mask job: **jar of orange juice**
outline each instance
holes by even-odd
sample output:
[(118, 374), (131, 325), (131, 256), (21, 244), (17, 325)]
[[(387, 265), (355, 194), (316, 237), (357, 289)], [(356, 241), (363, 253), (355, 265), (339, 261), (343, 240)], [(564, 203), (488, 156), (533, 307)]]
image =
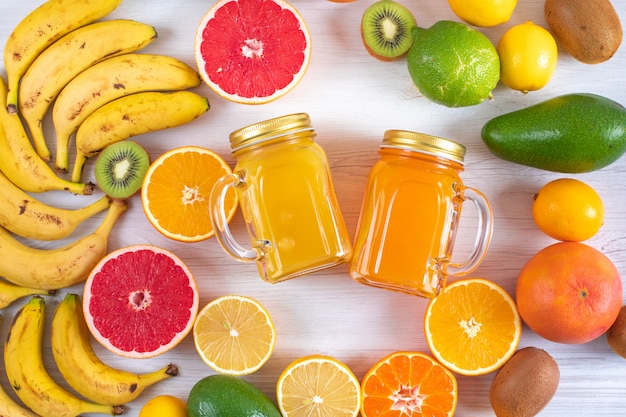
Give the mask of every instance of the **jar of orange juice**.
[[(209, 207), (211, 218), (219, 243), (228, 254), (240, 261), (256, 261), (260, 276), (270, 284), (335, 266), (349, 261), (352, 253), (351, 242), (336, 197), (325, 152), (314, 140), (315, 133), (308, 115), (303, 112), (272, 119), (245, 127), (231, 133), (230, 138), (232, 154), (237, 161), (233, 173), (222, 178), (217, 182), (211, 194)], [(244, 247), (234, 239), (225, 217), (224, 202), (226, 191), (231, 188), (236, 191), (250, 239), (250, 247)]]
[[(475, 270), (486, 254), (492, 234), (493, 217), (489, 202), (479, 190), (464, 186), (459, 174), (464, 168), (465, 147), (450, 140), (413, 132), (397, 130), (387, 130), (379, 150), (380, 160), (373, 166), (368, 179), (354, 241), (354, 254), (350, 267), (350, 274), (356, 281), (369, 285), (430, 298), (435, 296), (444, 288), (448, 275), (463, 275)], [(476, 206), (478, 215), (478, 230), (474, 246), (467, 258), (459, 263), (453, 263), (451, 257), (462, 208), (464, 201), (470, 201)]]

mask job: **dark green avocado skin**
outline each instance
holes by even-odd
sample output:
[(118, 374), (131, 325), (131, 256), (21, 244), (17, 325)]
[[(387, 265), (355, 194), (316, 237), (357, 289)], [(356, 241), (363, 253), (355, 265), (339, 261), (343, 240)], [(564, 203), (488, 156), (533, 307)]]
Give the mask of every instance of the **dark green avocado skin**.
[(236, 376), (217, 374), (213, 374), (199, 380), (191, 389), (187, 403), (188, 417), (282, 417), (281, 413), (274, 403), (260, 390), (254, 385), (246, 380)]
[(499, 158), (519, 164), (555, 172), (568, 173), (583, 173), (600, 169), (618, 160), (626, 151), (626, 109), (621, 104), (602, 96), (585, 93), (574, 93), (555, 97), (531, 106), (495, 117), (484, 125), (481, 132), (482, 139), (490, 151)]

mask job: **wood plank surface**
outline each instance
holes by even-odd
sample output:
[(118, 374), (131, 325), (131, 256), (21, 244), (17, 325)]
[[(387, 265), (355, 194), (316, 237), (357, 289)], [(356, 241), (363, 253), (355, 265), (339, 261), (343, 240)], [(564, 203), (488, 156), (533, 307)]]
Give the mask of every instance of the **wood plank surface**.
[[(386, 129), (404, 129), (441, 136), (463, 143), (467, 148), (466, 168), (462, 176), (465, 184), (483, 190), (493, 206), (495, 221), (493, 239), (486, 259), (473, 275), (495, 280), (513, 296), (519, 268), (537, 251), (555, 241), (539, 232), (531, 217), (532, 198), (539, 188), (552, 179), (571, 176), (587, 182), (597, 190), (605, 202), (606, 220), (600, 232), (587, 243), (605, 253), (626, 277), (626, 157), (599, 171), (569, 176), (517, 165), (495, 158), (481, 142), (480, 129), (489, 118), (565, 93), (584, 92), (600, 94), (626, 105), (626, 47), (622, 46), (611, 60), (597, 65), (582, 64), (561, 50), (555, 76), (544, 89), (524, 95), (498, 84), (493, 100), (469, 108), (449, 109), (426, 100), (413, 86), (404, 60), (380, 62), (368, 55), (360, 40), (359, 25), (362, 12), (374, 0), (361, 0), (343, 4), (320, 0), (292, 0), (308, 24), (314, 49), (308, 71), (299, 85), (283, 98), (265, 105), (249, 106), (227, 102), (202, 85), (195, 90), (209, 97), (211, 108), (205, 116), (185, 126), (137, 137), (154, 159), (169, 148), (185, 145), (201, 145), (215, 150), (233, 166), (227, 135), (238, 128), (273, 117), (298, 112), (309, 112), (319, 142), (327, 152), (340, 205), (350, 232), (354, 234), (366, 178), (378, 157), (377, 150)], [(367, 287), (350, 280), (346, 265), (272, 286), (261, 281), (254, 265), (235, 262), (224, 253), (215, 239), (188, 245), (163, 238), (148, 222), (136, 195), (109, 239), (110, 249), (141, 243), (154, 244), (173, 251), (189, 265), (199, 284), (202, 305), (221, 295), (234, 293), (254, 297), (266, 306), (275, 321), (278, 337), (274, 355), (261, 370), (247, 378), (275, 400), (274, 388), (278, 375), (292, 360), (307, 354), (327, 354), (345, 362), (360, 379), (378, 359), (395, 350), (429, 351), (422, 332), (426, 299)], [(604, 337), (583, 345), (567, 345), (548, 342), (524, 327), (520, 346), (538, 346), (548, 351), (558, 362), (562, 377), (555, 397), (540, 415), (544, 417), (624, 416), (626, 407), (626, 360), (612, 353)], [(170, 54), (195, 67), (194, 40), (197, 24), (215, 1), (126, 0), (109, 17), (135, 19), (155, 26), (160, 37), (143, 52)], [(155, 369), (170, 361), (179, 365), (180, 376), (152, 387), (130, 405), (127, 415), (136, 417), (143, 403), (155, 394), (168, 393), (184, 398), (197, 380), (212, 373), (195, 352), (191, 335), (172, 351), (151, 360), (130, 360), (119, 357), (94, 344), (99, 355), (109, 364), (129, 370)], [(463, 417), (493, 416), (487, 395), (493, 374), (476, 377), (459, 377), (459, 401), (456, 415)], [(520, 0), (510, 23), (482, 30), (495, 44), (510, 26), (529, 20), (546, 27), (542, 0)], [(414, 12), (419, 25), (426, 27), (442, 19), (458, 20), (444, 0), (404, 0), (404, 4)], [(0, 1), (0, 45), (4, 45), (13, 27), (42, 0)], [(475, 216), (471, 208), (464, 212), (456, 248), (459, 257), (472, 246)], [(92, 198), (53, 192), (38, 198), (67, 208), (83, 206)], [(4, 340), (11, 318), (22, 302), (4, 310), (0, 340)], [(67, 291), (82, 292), (80, 284), (46, 299), (50, 313)], [(239, 213), (231, 223), (236, 237), (245, 239), (244, 226)], [(50, 372), (59, 379), (47, 340), (43, 348)], [(72, 239), (93, 229), (101, 215), (82, 225)], [(626, 1), (613, 0), (622, 22), (626, 24)], [(53, 139), (51, 120), (45, 119), (45, 133)], [(0, 384), (9, 391), (5, 373), (0, 371)], [(52, 247), (63, 242), (35, 243), (41, 247)], [(94, 167), (91, 160), (84, 170), (89, 174)]]

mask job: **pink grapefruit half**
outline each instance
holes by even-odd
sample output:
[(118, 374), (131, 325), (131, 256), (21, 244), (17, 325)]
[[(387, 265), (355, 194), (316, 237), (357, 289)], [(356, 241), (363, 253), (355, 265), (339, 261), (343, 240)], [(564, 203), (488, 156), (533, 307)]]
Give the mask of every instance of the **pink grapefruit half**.
[(111, 351), (125, 357), (136, 358), (146, 358), (153, 357), (168, 351), (181, 342), (192, 329), (198, 311), (199, 297), (197, 286), (193, 276), (182, 260), (167, 250), (152, 245), (134, 245), (113, 251), (101, 260), (87, 278), (84, 289), (83, 304), (84, 314), (90, 331), (97, 341)]
[(260, 104), (272, 101), (284, 95), (297, 85), (306, 71), (310, 60), (311, 50), (310, 32), (298, 11), (284, 0), (220, 0), (210, 9), (201, 22), (197, 30), (195, 44), (195, 55), (199, 72), (205, 83), (219, 95), (234, 102), (249, 104)]

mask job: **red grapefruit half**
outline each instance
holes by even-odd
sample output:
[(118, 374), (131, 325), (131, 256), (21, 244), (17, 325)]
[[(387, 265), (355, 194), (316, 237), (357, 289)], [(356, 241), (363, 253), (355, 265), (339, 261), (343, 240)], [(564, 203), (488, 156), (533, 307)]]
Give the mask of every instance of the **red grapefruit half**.
[(195, 44), (195, 55), (200, 75), (208, 86), (221, 96), (234, 102), (249, 104), (260, 104), (272, 101), (284, 95), (296, 86), (302, 78), (309, 64), (311, 52), (311, 43), (310, 34), (304, 20), (295, 8), (283, 0), (219, 0), (209, 11), (201, 22), (197, 30)]
[(180, 258), (165, 249), (150, 245), (134, 245), (111, 252), (99, 262), (87, 278), (84, 289), (83, 304), (84, 314), (90, 331), (97, 341), (111, 351), (125, 357), (136, 358), (146, 358), (153, 357), (168, 351), (182, 341), (192, 328), (198, 311), (199, 297), (197, 286), (194, 278), (190, 271)]

